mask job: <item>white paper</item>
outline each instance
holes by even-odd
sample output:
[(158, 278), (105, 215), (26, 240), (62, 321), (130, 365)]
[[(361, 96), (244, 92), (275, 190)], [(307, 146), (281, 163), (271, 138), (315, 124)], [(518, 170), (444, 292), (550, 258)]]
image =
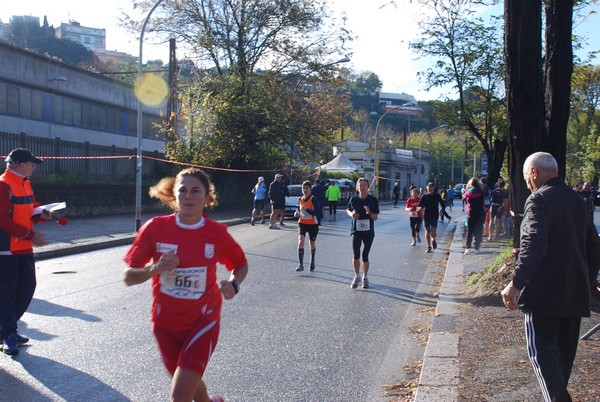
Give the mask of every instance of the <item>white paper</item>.
[(52, 211), (54, 211), (66, 208), (66, 202), (61, 202), (57, 203), (53, 203), (39, 206), (34, 208), (32, 215), (33, 216), (42, 214), (43, 210)]

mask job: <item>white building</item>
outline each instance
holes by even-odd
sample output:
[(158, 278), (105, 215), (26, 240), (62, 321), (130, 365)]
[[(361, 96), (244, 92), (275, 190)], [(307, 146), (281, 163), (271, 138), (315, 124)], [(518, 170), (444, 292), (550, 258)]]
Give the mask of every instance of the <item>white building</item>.
[[(426, 186), (430, 173), (430, 154), (424, 150), (388, 148), (379, 148), (379, 165), (378, 196), (384, 199), (389, 199), (396, 180), (400, 182), (400, 188), (408, 190), (412, 184), (419, 186)], [(332, 155), (336, 156), (341, 152), (358, 167), (358, 172), (371, 181), (375, 175), (375, 150), (370, 143), (351, 140), (346, 140), (334, 143)]]
[(78, 43), (90, 50), (96, 52), (94, 53), (102, 54), (106, 53), (106, 30), (103, 28), (96, 28), (81, 26), (79, 22), (75, 21), (71, 21), (68, 23), (61, 23), (60, 27), (56, 28), (55, 31), (56, 37), (70, 40)]

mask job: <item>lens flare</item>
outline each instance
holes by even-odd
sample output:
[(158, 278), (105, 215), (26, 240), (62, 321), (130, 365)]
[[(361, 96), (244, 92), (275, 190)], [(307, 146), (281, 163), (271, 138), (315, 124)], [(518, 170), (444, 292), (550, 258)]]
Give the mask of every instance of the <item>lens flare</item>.
[(168, 94), (168, 86), (165, 80), (156, 74), (150, 73), (144, 73), (141, 79), (137, 81), (134, 90), (135, 95), (142, 104), (149, 106), (159, 106), (165, 102)]

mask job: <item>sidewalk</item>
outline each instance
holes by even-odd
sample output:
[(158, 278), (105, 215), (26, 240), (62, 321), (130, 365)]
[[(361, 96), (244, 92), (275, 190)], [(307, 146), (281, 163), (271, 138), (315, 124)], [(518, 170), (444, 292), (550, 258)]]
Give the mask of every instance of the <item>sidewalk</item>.
[[(416, 402), (526, 401), (541, 400), (541, 393), (526, 352), (522, 312), (507, 310), (503, 305), (499, 294), (479, 296), (465, 293), (470, 274), (482, 272), (500, 253), (511, 248), (511, 241), (483, 241), (479, 254), (464, 255), (465, 216), (456, 206), (452, 214), (456, 228), (450, 248), (446, 270), (423, 361), (423, 365), (415, 397)], [(574, 401), (600, 401), (600, 391), (597, 386), (600, 381), (600, 374), (596, 366), (600, 360), (600, 331), (587, 340), (579, 342), (578, 353), (569, 385), (569, 389)], [(600, 322), (597, 306), (591, 317), (582, 319), (581, 335)], [(492, 285), (497, 289), (501, 289), (508, 283), (510, 272), (506, 271), (505, 278)]]

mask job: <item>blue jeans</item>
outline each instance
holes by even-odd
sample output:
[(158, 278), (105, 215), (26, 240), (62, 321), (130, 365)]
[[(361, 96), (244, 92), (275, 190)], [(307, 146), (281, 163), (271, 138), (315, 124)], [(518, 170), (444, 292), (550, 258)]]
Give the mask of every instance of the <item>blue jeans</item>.
[(36, 287), (35, 264), (33, 254), (26, 254), (24, 255), (0, 255), (0, 337), (3, 339), (17, 331), (17, 323), (26, 311), (32, 299)]

